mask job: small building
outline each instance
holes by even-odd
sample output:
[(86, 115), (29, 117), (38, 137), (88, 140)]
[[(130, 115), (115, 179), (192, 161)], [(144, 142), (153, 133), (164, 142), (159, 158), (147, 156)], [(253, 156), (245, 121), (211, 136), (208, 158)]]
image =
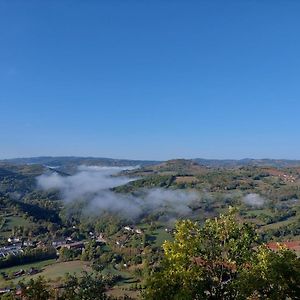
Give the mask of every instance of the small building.
[(20, 242), (21, 243), (16, 243), (11, 245), (7, 245), (3, 247), (0, 248), (0, 257), (5, 257), (9, 255), (16, 255), (23, 252), (22, 247), (22, 243)]
[(102, 243), (105, 244), (107, 243), (107, 241), (104, 237), (102, 233), (100, 233), (96, 240), (96, 242)]
[(125, 226), (124, 229), (127, 231), (133, 232), (133, 228), (129, 226)]
[(61, 246), (65, 244), (67, 242), (63, 239), (58, 239), (60, 240), (56, 240), (52, 241), (52, 246), (56, 248)]
[(82, 242), (73, 242), (75, 243), (70, 243), (61, 245), (61, 248), (74, 249), (83, 249), (84, 247), (84, 243)]
[(13, 273), (14, 278), (15, 277), (19, 277), (25, 274), (25, 271), (22, 269), (21, 269), (18, 271)]
[(32, 267), (32, 268), (29, 269), (27, 273), (29, 275), (33, 275), (38, 273), (39, 271), (39, 270)]
[(21, 242), (21, 238), (15, 237), (10, 237), (6, 240), (10, 243), (16, 243)]
[(23, 246), (26, 247), (31, 247), (35, 246), (35, 242), (28, 240), (27, 241), (23, 241)]
[(0, 291), (0, 295), (2, 295), (6, 293), (8, 293), (12, 290), (11, 289), (6, 287), (7, 288), (1, 288)]

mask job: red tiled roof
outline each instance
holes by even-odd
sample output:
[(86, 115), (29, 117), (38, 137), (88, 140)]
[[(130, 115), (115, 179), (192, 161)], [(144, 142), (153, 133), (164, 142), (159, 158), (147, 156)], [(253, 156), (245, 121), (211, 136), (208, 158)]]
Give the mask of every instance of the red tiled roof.
[(266, 244), (267, 247), (272, 250), (279, 250), (280, 246), (284, 246), (290, 250), (299, 251), (300, 251), (300, 241), (287, 241), (283, 242), (273, 242)]

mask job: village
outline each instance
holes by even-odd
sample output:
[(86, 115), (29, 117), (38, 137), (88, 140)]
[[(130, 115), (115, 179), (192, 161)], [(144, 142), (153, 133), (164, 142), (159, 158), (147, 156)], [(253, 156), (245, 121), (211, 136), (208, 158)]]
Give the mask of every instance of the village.
[[(23, 239), (19, 237), (9, 237), (6, 244), (0, 248), (0, 258), (5, 259), (11, 257), (17, 257), (25, 253), (28, 249), (32, 250), (50, 248), (55, 249), (56, 253), (56, 260), (60, 262), (60, 257), (63, 249), (73, 251), (77, 251), (77, 253), (84, 253), (85, 247), (90, 241), (94, 241), (98, 246), (109, 244), (115, 245), (116, 247), (125, 248), (131, 237), (135, 235), (140, 236), (144, 234), (143, 230), (132, 225), (125, 225), (118, 235), (112, 239), (112, 237), (108, 238), (102, 233), (97, 234), (90, 231), (88, 234), (89, 238), (84, 240), (76, 241), (70, 237), (55, 239), (44, 242), (33, 240)], [(20, 265), (20, 269), (9, 276), (4, 272), (0, 273), (5, 280), (8, 280), (25, 276), (36, 274), (41, 271), (33, 267), (26, 271)], [(0, 294), (5, 292), (5, 288), (4, 290), (0, 290)], [(35, 264), (33, 260), (31, 264)]]

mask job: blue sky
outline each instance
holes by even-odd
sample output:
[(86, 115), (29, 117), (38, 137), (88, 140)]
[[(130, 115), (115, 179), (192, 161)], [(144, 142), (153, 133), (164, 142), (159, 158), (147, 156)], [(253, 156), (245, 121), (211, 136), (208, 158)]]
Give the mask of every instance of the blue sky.
[(182, 157), (227, 158), (300, 158), (300, 1), (293, 0), (235, 1), (134, 0), (80, 1), (68, 0), (22, 1), (0, 0), (0, 158), (48, 155), (71, 155), (147, 159), (165, 159)]

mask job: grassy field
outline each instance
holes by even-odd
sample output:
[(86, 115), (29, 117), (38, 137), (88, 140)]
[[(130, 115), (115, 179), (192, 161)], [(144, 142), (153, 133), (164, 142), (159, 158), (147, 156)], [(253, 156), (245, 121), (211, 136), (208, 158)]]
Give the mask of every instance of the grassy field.
[(153, 245), (154, 244), (157, 247), (161, 247), (163, 243), (167, 240), (173, 240), (173, 238), (171, 234), (165, 231), (165, 227), (164, 224), (159, 224), (159, 227), (155, 229), (151, 230), (149, 224), (143, 224), (139, 226), (143, 231), (149, 235), (149, 239)]
[(19, 269), (27, 270), (33, 267), (42, 271), (37, 274), (33, 275), (26, 275), (7, 281), (2, 278), (0, 280), (0, 287), (9, 286), (12, 284), (17, 284), (21, 280), (27, 281), (33, 278), (37, 278), (38, 276), (42, 276), (49, 280), (54, 281), (62, 277), (67, 273), (74, 274), (79, 274), (83, 271), (90, 272), (92, 269), (87, 262), (80, 261), (58, 262), (54, 259), (48, 260), (36, 263), (26, 264), (28, 265), (17, 266), (0, 270), (0, 272), (4, 272), (8, 274), (13, 274), (11, 273), (21, 270)]
[(121, 279), (118, 283), (119, 286), (128, 286), (138, 281), (137, 278), (132, 275), (133, 274), (128, 271), (124, 270), (119, 270), (115, 267), (110, 265), (106, 267), (102, 272), (103, 275), (109, 275), (107, 274), (114, 275), (118, 275), (122, 277), (122, 281)]
[(124, 297), (125, 295), (131, 297), (133, 299), (140, 299), (140, 293), (137, 291), (133, 291), (128, 288), (126, 288), (122, 286), (115, 286), (106, 293), (110, 296), (117, 297)]
[(114, 297), (120, 297), (125, 295), (129, 296), (134, 299), (139, 299), (139, 293), (140, 292), (131, 290), (131, 287), (136, 283), (138, 283), (138, 280), (132, 276), (129, 272), (118, 270), (113, 267), (110, 265), (102, 271), (103, 274), (107, 274), (118, 275), (122, 276), (123, 279), (118, 282), (114, 287), (109, 290), (107, 294)]
[(254, 209), (252, 210), (248, 210), (246, 213), (247, 216), (256, 215), (254, 216), (259, 216), (263, 214), (271, 216), (274, 214), (269, 210), (271, 209)]
[(6, 219), (5, 227), (11, 229), (15, 226), (21, 226), (26, 227), (30, 225), (30, 224), (29, 220), (25, 219), (24, 217), (18, 216), (11, 216)]
[(161, 247), (163, 243), (167, 240), (173, 240), (171, 234), (165, 231), (165, 228), (159, 228), (154, 231), (154, 234), (155, 238), (154, 243), (156, 247)]
[[(67, 273), (74, 274), (79, 274), (83, 271), (91, 272), (92, 270), (89, 263), (81, 261), (60, 262), (56, 262), (55, 258), (50, 260), (28, 264), (20, 266), (16, 266), (9, 268), (1, 269), (0, 272), (4, 272), (9, 275), (22, 269), (26, 271), (33, 267), (37, 269), (42, 270), (40, 273), (33, 275), (26, 275), (7, 281), (0, 277), (0, 288), (16, 285), (19, 281), (23, 280), (25, 282), (31, 279), (35, 279), (39, 276), (42, 276), (49, 280), (53, 282), (57, 282), (61, 278)], [(130, 290), (132, 285), (137, 282), (135, 278), (128, 272), (124, 271), (120, 271), (110, 266), (103, 270), (103, 274), (121, 275), (123, 278), (116, 286), (109, 290), (108, 294), (117, 297), (122, 296), (126, 294), (134, 299), (138, 299), (138, 292)]]
[(126, 279), (127, 278), (131, 277), (129, 273), (125, 271), (118, 270), (110, 265), (106, 267), (102, 272), (104, 274), (120, 275), (121, 276)]
[(82, 271), (91, 272), (92, 270), (88, 262), (78, 261), (70, 261), (68, 262), (59, 262), (49, 265), (43, 269), (42, 273), (38, 274), (32, 276), (32, 278), (39, 277), (37, 276), (42, 275), (47, 279), (53, 280), (59, 277), (63, 277), (66, 273), (75, 274), (80, 274)]
[(291, 217), (286, 220), (278, 222), (265, 225), (260, 228), (260, 230), (274, 229), (278, 229), (278, 228), (286, 226), (296, 221), (297, 219), (297, 217), (295, 216), (293, 217)]
[(41, 262), (32, 263), (21, 265), (11, 267), (7, 268), (0, 269), (0, 272), (4, 272), (8, 274), (13, 273), (20, 270), (21, 269), (25, 270), (29, 270), (32, 267), (39, 269), (41, 269), (48, 265), (53, 264), (56, 262), (56, 259), (49, 259), (51, 260), (39, 261)]
[(0, 237), (7, 239), (11, 234), (12, 229), (16, 226), (20, 226), (27, 227), (31, 225), (31, 222), (23, 217), (21, 216), (2, 216), (5, 218), (5, 222), (3, 226), (0, 231)]

